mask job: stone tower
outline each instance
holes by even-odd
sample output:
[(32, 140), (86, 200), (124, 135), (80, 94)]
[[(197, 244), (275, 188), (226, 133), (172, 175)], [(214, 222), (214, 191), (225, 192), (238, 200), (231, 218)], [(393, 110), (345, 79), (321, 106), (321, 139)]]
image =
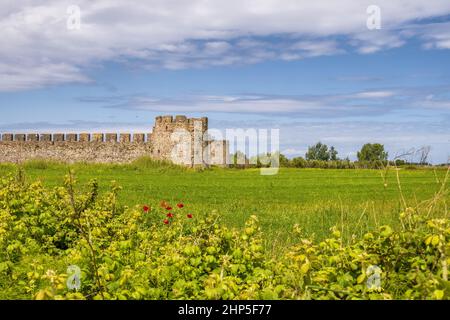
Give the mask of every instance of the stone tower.
[[(160, 160), (169, 160), (177, 163), (191, 166), (195, 163), (202, 163), (203, 159), (203, 150), (205, 150), (206, 144), (203, 140), (203, 135), (208, 129), (208, 118), (204, 117), (200, 118), (187, 118), (186, 116), (178, 115), (173, 118), (173, 116), (160, 116), (156, 117), (152, 133), (148, 136), (151, 143), (152, 158)], [(195, 148), (196, 144), (199, 148)]]

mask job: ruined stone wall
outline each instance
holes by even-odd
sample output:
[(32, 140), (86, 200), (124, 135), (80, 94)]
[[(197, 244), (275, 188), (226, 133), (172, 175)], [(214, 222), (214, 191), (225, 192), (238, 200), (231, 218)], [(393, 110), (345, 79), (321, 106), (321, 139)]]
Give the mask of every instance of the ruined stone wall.
[(35, 133), (23, 134), (14, 134), (6, 133), (0, 135), (0, 162), (11, 162), (15, 163), (33, 159), (47, 159), (71, 163), (78, 162), (113, 163), (127, 163), (143, 156), (149, 156), (157, 160), (167, 160), (192, 167), (194, 163), (202, 165), (206, 162), (214, 165), (225, 165), (229, 153), (227, 141), (209, 141), (203, 139), (204, 134), (208, 129), (208, 121), (207, 117), (199, 118), (188, 118), (184, 116), (160, 116), (156, 118), (152, 133), (145, 134), (89, 133), (71, 133), (39, 134)]
[(116, 134), (84, 134), (27, 134), (3, 134), (0, 138), (0, 162), (4, 162), (19, 163), (27, 160), (36, 159), (44, 159), (60, 161), (69, 163), (80, 162), (109, 163), (128, 163), (140, 157), (151, 155), (151, 143), (145, 142), (145, 134), (122, 134), (119, 136)]

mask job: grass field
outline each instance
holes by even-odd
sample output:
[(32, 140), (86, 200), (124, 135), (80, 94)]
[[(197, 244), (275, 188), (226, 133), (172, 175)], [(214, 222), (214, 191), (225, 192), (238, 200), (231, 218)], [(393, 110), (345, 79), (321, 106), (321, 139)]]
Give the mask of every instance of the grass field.
[[(328, 235), (330, 226), (338, 225), (346, 236), (360, 235), (376, 226), (387, 224), (394, 226), (398, 225), (398, 216), (401, 209), (401, 197), (394, 168), (387, 171), (385, 181), (382, 176), (384, 172), (380, 170), (283, 169), (276, 176), (261, 176), (258, 169), (217, 169), (198, 171), (171, 166), (157, 166), (149, 161), (142, 160), (134, 164), (124, 165), (75, 164), (70, 166), (74, 170), (80, 186), (94, 178), (98, 179), (101, 190), (106, 190), (114, 179), (123, 187), (120, 197), (123, 204), (129, 206), (148, 204), (157, 205), (163, 199), (173, 204), (184, 202), (187, 210), (195, 215), (206, 214), (214, 210), (218, 211), (226, 223), (232, 226), (241, 227), (251, 214), (255, 214), (259, 217), (269, 245), (275, 250), (289, 241), (290, 231), (295, 224), (299, 224), (305, 234), (321, 238)], [(399, 174), (403, 195), (408, 205), (413, 207), (434, 195), (442, 185), (447, 170), (406, 170), (400, 169)], [(24, 165), (27, 178), (33, 181), (38, 179), (48, 186), (62, 185), (63, 177), (68, 171), (68, 165), (36, 161)], [(17, 170), (16, 165), (2, 164), (0, 170), (2, 176)], [(439, 207), (440, 214), (446, 212), (445, 204), (448, 200), (448, 194)]]

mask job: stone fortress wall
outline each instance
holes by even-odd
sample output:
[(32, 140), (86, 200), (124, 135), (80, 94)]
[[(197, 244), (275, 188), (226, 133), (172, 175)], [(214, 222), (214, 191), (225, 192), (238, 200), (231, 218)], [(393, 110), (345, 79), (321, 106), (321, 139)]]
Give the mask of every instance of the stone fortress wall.
[[(44, 159), (60, 161), (69, 163), (80, 162), (109, 163), (127, 163), (144, 156), (148, 156), (156, 160), (167, 160), (188, 166), (201, 165), (215, 165), (224, 166), (229, 163), (229, 149), (228, 142), (223, 140), (217, 141), (209, 141), (202, 138), (208, 128), (208, 121), (207, 117), (199, 118), (188, 118), (184, 116), (158, 116), (155, 121), (152, 133), (137, 133), (133, 134), (127, 133), (62, 133), (46, 134), (30, 133), (6, 133), (0, 134), (0, 162), (18, 163), (33, 159)], [(185, 149), (184, 153), (175, 148), (176, 144), (181, 142)], [(178, 133), (183, 133), (183, 140), (176, 138)], [(201, 146), (195, 149), (194, 145)]]

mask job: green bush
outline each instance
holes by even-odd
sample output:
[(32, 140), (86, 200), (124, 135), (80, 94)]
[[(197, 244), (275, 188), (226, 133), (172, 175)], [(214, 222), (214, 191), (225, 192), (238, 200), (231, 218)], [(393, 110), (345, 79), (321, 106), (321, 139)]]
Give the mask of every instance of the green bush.
[[(22, 174), (0, 180), (0, 299), (260, 299), (447, 299), (450, 295), (450, 284), (448, 280), (448, 265), (450, 261), (450, 224), (447, 218), (435, 219), (415, 208), (408, 208), (399, 214), (403, 229), (395, 230), (388, 226), (345, 243), (339, 230), (333, 227), (329, 238), (319, 242), (303, 237), (299, 226), (293, 228), (298, 240), (277, 258), (272, 256), (263, 248), (262, 233), (256, 216), (252, 216), (241, 231), (224, 227), (217, 214), (202, 215), (189, 212), (181, 205), (172, 207), (164, 202), (159, 205), (130, 208), (120, 206), (116, 197), (121, 188), (113, 184), (109, 192), (99, 195), (97, 181), (91, 181), (87, 193), (78, 193), (72, 173), (66, 177), (64, 186), (51, 189), (44, 188), (40, 182), (26, 183)], [(376, 266), (381, 283), (379, 287), (367, 286), (374, 280), (371, 266)], [(70, 290), (68, 284), (77, 284), (74, 272), (78, 267), (81, 287)]]
[[(392, 161), (388, 162), (389, 161), (374, 160), (376, 161), (359, 161), (341, 160), (343, 159), (335, 160), (306, 160), (301, 157), (296, 157), (291, 159), (287, 159), (284, 155), (280, 155), (280, 167), (307, 168), (334, 169), (383, 169), (387, 166), (396, 166), (396, 162)], [(271, 166), (269, 165), (262, 166), (258, 161), (258, 165), (249, 165), (245, 167), (251, 167), (258, 168)], [(410, 165), (405, 168), (413, 167), (415, 169), (427, 166), (414, 165)]]

